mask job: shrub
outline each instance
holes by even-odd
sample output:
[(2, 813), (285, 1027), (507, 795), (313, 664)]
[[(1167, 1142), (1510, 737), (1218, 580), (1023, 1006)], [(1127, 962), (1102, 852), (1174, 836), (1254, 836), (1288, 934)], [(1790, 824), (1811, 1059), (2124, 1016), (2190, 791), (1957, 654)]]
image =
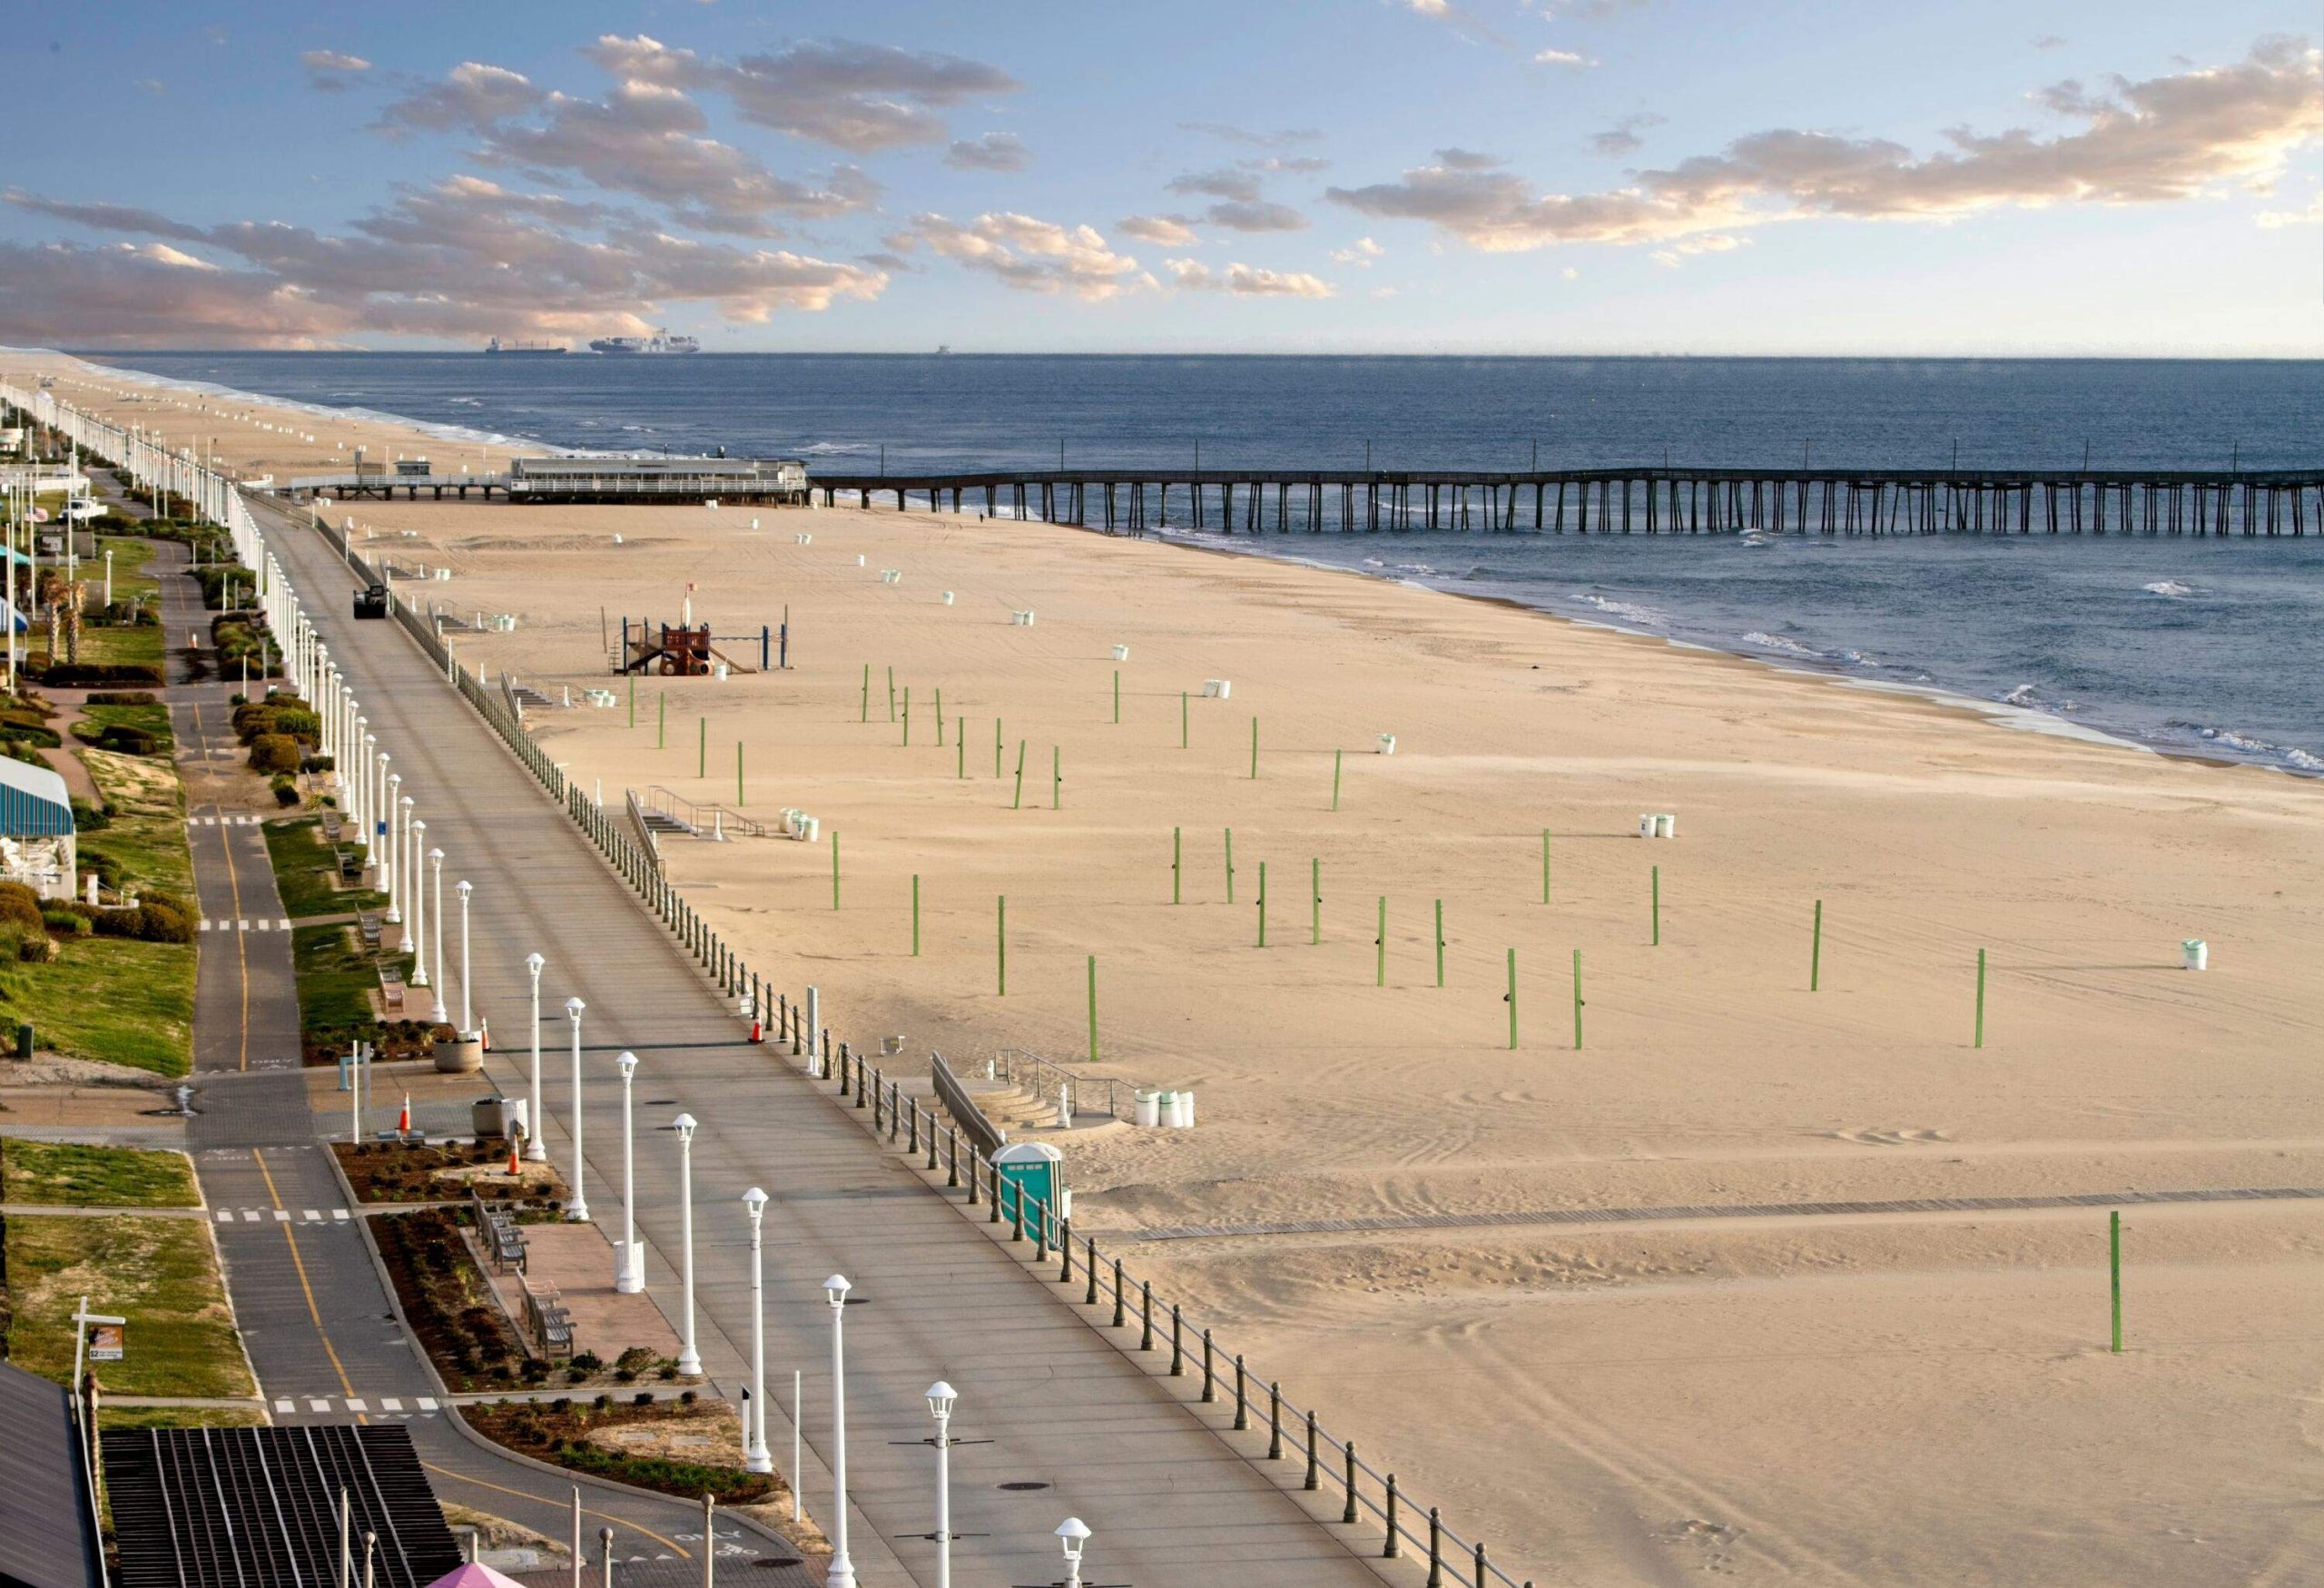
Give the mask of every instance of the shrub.
[(70, 801), (76, 831), (84, 834), (102, 830), (111, 824), (110, 814), (75, 796)]
[(650, 1391), (640, 1391), (633, 1396), (633, 1405), (641, 1407), (653, 1406), (655, 1397)]
[(288, 774), (277, 774), (271, 781), (271, 787), (279, 805), (287, 807), (300, 804), (301, 797), (295, 778)]
[(44, 925), (50, 932), (67, 937), (87, 936), (92, 931), (90, 918), (69, 908), (51, 906), (41, 912)]
[(85, 704), (89, 705), (150, 705), (157, 703), (157, 696), (147, 691), (115, 691), (95, 690), (86, 695)]
[(0, 924), (14, 924), (37, 931), (44, 925), (43, 904), (35, 892), (25, 884), (11, 882), (0, 882)]
[(614, 1376), (618, 1383), (627, 1384), (635, 1381), (637, 1376), (634, 1370), (626, 1367), (621, 1367), (616, 1369)]
[(303, 757), (300, 771), (311, 774), (330, 772), (336, 768), (334, 757), (310, 754)]
[(166, 894), (145, 897), (136, 909), (103, 911), (95, 915), (95, 931), (100, 934), (158, 942), (192, 942), (196, 932), (187, 905)]
[(603, 1361), (596, 1353), (585, 1350), (577, 1353), (571, 1359), (570, 1366), (575, 1371), (585, 1374), (596, 1372), (604, 1366)]
[(550, 1411), (560, 1415), (569, 1413), (572, 1408), (571, 1397), (558, 1397), (550, 1403)]
[(296, 740), (286, 735), (261, 734), (251, 741), (249, 763), (252, 770), (264, 774), (294, 772), (300, 764), (300, 752)]
[(610, 1394), (601, 1393), (594, 1397), (592, 1404), (597, 1410), (604, 1410), (610, 1409), (613, 1404), (613, 1399)]
[(146, 729), (124, 724), (108, 724), (100, 730), (96, 741), (99, 747), (119, 753), (143, 755), (153, 755), (159, 747), (159, 742), (155, 735)]
[(27, 937), (18, 942), (16, 958), (23, 962), (42, 962), (54, 959), (56, 954), (55, 943), (44, 934), (37, 937)]
[(698, 1401), (698, 1393), (692, 1389), (686, 1389), (681, 1393), (678, 1398), (681, 1405), (691, 1406)]
[(149, 665), (132, 664), (60, 663), (51, 662), (42, 673), (43, 681), (53, 686), (66, 687), (92, 686), (120, 684), (130, 685), (159, 686), (164, 683), (159, 668)]

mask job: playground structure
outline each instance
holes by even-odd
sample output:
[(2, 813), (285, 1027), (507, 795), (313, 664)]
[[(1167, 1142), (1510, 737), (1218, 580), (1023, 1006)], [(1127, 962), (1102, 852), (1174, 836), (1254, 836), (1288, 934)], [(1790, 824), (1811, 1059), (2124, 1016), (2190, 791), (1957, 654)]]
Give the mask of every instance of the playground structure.
[[(715, 636), (709, 623), (655, 624), (622, 616), (621, 646), (612, 658), (616, 674), (655, 673), (665, 676), (709, 676), (721, 666), (738, 673), (759, 672), (788, 667), (788, 625), (762, 625), (758, 635)], [(755, 666), (721, 646), (747, 647), (754, 638), (760, 655)]]

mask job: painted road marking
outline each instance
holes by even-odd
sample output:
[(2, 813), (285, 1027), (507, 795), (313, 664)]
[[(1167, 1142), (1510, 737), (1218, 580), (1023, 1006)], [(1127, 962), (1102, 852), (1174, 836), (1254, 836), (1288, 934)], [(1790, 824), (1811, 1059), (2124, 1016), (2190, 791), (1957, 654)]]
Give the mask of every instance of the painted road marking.
[(310, 1208), (303, 1210), (303, 1217), (306, 1221), (312, 1222), (319, 1222), (322, 1219), (320, 1210)]
[(233, 1215), (231, 1209), (218, 1209), (215, 1216), (218, 1222), (224, 1223), (229, 1223), (232, 1221)]
[(244, 1222), (260, 1222), (260, 1213), (255, 1210), (244, 1209), (243, 1214)]
[(212, 923), (207, 917), (200, 920), (199, 930), (205, 932), (212, 930)]
[(292, 930), (290, 919), (287, 918), (277, 918), (276, 930), (286, 932)]
[(279, 1414), (290, 1414), (295, 1412), (295, 1403), (290, 1398), (278, 1398), (273, 1403), (275, 1411)]
[(259, 919), (254, 923), (254, 930), (261, 932), (266, 932), (271, 930), (271, 922), (265, 919)]
[(418, 1396), (416, 1403), (422, 1412), (432, 1414), (438, 1410), (438, 1402), (431, 1396)]
[(310, 1398), (309, 1404), (310, 1412), (320, 1415), (326, 1415), (331, 1410), (328, 1399)]
[(279, 1223), (287, 1223), (290, 1220), (287, 1209), (278, 1208), (272, 1210), (274, 1220)]
[(382, 1410), (389, 1413), (399, 1413), (403, 1410), (401, 1401), (398, 1398), (392, 1397), (382, 1397), (380, 1404)]
[(346, 1221), (350, 1217), (348, 1209), (342, 1208), (331, 1208), (331, 1216), (334, 1221)]
[(350, 1411), (358, 1414), (361, 1414), (367, 1411), (366, 1404), (361, 1398), (349, 1397), (346, 1401), (346, 1406)]

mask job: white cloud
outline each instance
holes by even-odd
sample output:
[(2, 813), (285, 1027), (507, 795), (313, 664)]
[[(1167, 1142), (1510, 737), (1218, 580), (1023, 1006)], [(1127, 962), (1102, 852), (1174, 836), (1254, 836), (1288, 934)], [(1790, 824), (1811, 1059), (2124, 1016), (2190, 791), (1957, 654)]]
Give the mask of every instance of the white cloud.
[(1227, 265), (1223, 271), (1215, 271), (1197, 260), (1172, 259), (1165, 261), (1176, 286), (1182, 290), (1223, 291), (1233, 295), (1309, 299), (1324, 299), (1334, 295), (1333, 285), (1309, 273), (1282, 272), (1236, 262)]
[(1384, 256), (1386, 250), (1369, 236), (1359, 239), (1347, 248), (1333, 251), (1330, 256), (1334, 262), (1362, 268), (1369, 268), (1375, 260)]
[(1161, 246), (1177, 248), (1198, 246), (1201, 240), (1191, 228), (1188, 218), (1170, 215), (1133, 215), (1117, 222), (1118, 230), (1129, 236)]
[(2262, 229), (2276, 230), (2290, 227), (2309, 227), (2324, 224), (2324, 194), (2312, 199), (2305, 209), (2300, 211), (2263, 211), (2254, 217), (2255, 223)]
[(909, 227), (888, 239), (891, 246), (902, 252), (921, 246), (968, 269), (989, 274), (1013, 289), (1101, 301), (1153, 283), (1132, 257), (1116, 253), (1101, 234), (1087, 224), (1070, 227), (1016, 212), (987, 212), (964, 224), (933, 212), (915, 215)]
[(1009, 172), (1024, 170), (1030, 163), (1029, 151), (1016, 134), (1006, 132), (989, 132), (973, 140), (957, 140), (950, 144), (944, 163), (954, 168)]
[(1572, 51), (1555, 48), (1545, 48), (1536, 52), (1531, 58), (1535, 64), (1578, 68), (1593, 66), (1599, 64), (1595, 60)]
[(1204, 212), (1203, 221), (1215, 227), (1246, 233), (1286, 232), (1303, 230), (1309, 224), (1305, 216), (1295, 208), (1276, 202), (1259, 201), (1214, 203)]
[(533, 109), (547, 96), (521, 74), (483, 63), (463, 62), (439, 82), (415, 90), (384, 108), (377, 127), (394, 135), (419, 131), (483, 131), (497, 123)]
[(301, 65), (310, 70), (320, 72), (359, 73), (369, 71), (372, 65), (369, 60), (354, 54), (320, 49), (303, 52), (299, 58)]
[(2272, 178), (2293, 151), (2313, 141), (2324, 98), (2319, 92), (2317, 52), (2291, 40), (2262, 39), (2241, 62), (2138, 81), (2116, 78), (2103, 94), (2070, 82), (2043, 91), (2042, 104), (2082, 124), (2054, 136), (2018, 128), (1990, 134), (1956, 127), (1945, 134), (1947, 148), (1920, 156), (1895, 141), (1779, 128), (1739, 137), (1720, 153), (1638, 173), (1630, 187), (1586, 194), (1542, 193), (1516, 175), (1452, 150), (1395, 181), (1327, 191), (1327, 198), (1369, 216), (1423, 221), (1480, 250), (1509, 252), (1568, 242), (1642, 243), (1796, 218), (1944, 219), (2002, 208), (2076, 203), (2122, 204), (2183, 201), (2226, 184)]

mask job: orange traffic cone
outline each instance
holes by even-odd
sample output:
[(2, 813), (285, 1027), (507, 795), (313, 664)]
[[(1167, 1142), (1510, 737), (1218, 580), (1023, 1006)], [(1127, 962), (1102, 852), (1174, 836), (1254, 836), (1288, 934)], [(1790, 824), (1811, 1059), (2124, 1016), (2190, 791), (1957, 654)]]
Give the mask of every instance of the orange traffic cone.
[(762, 1019), (754, 1017), (752, 1022), (749, 1041), (753, 1044), (762, 1044), (763, 1041), (763, 1027)]
[(512, 1130), (509, 1137), (509, 1152), (507, 1173), (513, 1179), (521, 1178), (521, 1169), (519, 1145), (519, 1131)]
[(404, 1094), (397, 1129), (399, 1135), (408, 1135), (411, 1129), (409, 1093)]
[(481, 1045), (481, 1050), (489, 1051), (491, 1048), (487, 1018), (479, 1021)]

